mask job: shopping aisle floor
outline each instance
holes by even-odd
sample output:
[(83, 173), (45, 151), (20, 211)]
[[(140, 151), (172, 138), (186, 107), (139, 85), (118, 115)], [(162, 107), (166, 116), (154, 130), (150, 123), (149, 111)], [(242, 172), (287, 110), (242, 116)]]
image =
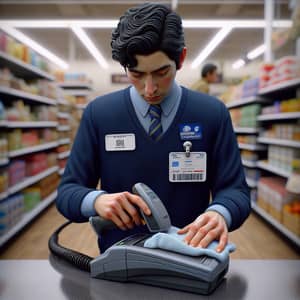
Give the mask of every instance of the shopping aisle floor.
[[(300, 259), (300, 254), (299, 250), (291, 245), (274, 230), (256, 215), (253, 212), (243, 226), (238, 230), (230, 234), (230, 241), (237, 245), (237, 250), (231, 254), (231, 258), (236, 259)], [(56, 228), (67, 220), (57, 212), (55, 205), (51, 206), (6, 246), (1, 250), (0, 259), (47, 259), (49, 255), (48, 244), (48, 238)], [(93, 257), (98, 256), (97, 240), (94, 232), (87, 222), (82, 224), (72, 224), (63, 230), (60, 237), (60, 243), (66, 247), (71, 248)]]

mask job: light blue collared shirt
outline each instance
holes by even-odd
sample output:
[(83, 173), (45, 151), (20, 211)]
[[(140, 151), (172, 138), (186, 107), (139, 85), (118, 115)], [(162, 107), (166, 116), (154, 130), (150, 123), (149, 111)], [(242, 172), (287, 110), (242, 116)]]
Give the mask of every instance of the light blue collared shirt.
[[(177, 112), (179, 106), (182, 93), (182, 89), (174, 80), (174, 82), (168, 94), (160, 104), (162, 110), (161, 119), (162, 129), (164, 133), (169, 127), (174, 119)], [(151, 119), (149, 113), (150, 104), (145, 101), (140, 95), (136, 89), (132, 86), (130, 89), (130, 97), (135, 110), (137, 116), (141, 124), (147, 133), (149, 130)]]
[[(161, 107), (162, 111), (161, 119), (163, 134), (168, 129), (174, 119), (177, 112), (179, 106), (182, 93), (182, 88), (174, 81), (172, 86), (168, 94), (165, 98), (161, 103)], [(150, 104), (145, 101), (140, 95), (133, 85), (130, 88), (130, 98), (137, 116), (141, 124), (147, 133), (150, 126), (151, 118), (150, 120), (149, 110)], [(100, 190), (98, 191), (92, 191), (86, 195), (82, 202), (81, 209), (82, 214), (86, 217), (95, 216), (96, 212), (94, 208), (94, 203), (97, 197), (107, 192)], [(220, 205), (212, 205), (206, 211), (215, 211), (221, 214), (225, 219), (226, 223), (229, 229), (231, 222), (231, 216), (229, 211), (224, 207)]]

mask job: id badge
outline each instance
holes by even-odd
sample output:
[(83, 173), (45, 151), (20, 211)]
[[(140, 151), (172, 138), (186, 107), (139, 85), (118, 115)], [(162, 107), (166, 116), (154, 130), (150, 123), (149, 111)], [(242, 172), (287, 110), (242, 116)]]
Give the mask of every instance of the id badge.
[(105, 150), (108, 151), (130, 151), (135, 150), (136, 146), (135, 141), (135, 135), (131, 133), (127, 133), (129, 134), (109, 134), (105, 135)]
[(169, 155), (169, 182), (202, 182), (206, 181), (206, 177), (207, 157), (206, 152), (190, 152), (190, 156), (188, 158), (185, 152), (170, 152)]

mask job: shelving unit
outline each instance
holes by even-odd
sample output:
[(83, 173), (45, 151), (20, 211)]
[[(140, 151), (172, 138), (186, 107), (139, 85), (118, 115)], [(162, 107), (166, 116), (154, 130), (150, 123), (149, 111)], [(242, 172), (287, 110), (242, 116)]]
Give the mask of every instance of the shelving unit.
[(8, 152), (9, 157), (11, 158), (23, 155), (32, 153), (41, 151), (46, 150), (57, 147), (58, 146), (58, 142), (56, 141), (48, 143), (47, 143), (35, 146), (22, 149), (11, 151)]
[[(93, 88), (91, 84), (87, 82), (78, 80), (71, 80), (64, 78), (65, 82), (58, 83), (58, 86), (62, 89), (64, 94), (69, 98), (69, 97), (73, 98), (71, 107), (67, 101), (63, 99), (58, 102), (59, 107), (64, 111), (58, 111), (58, 115), (61, 124), (59, 124), (58, 128), (58, 132), (65, 137), (59, 139), (59, 145), (60, 145), (58, 153), (59, 165), (60, 165), (59, 174), (62, 175), (64, 171), (66, 160), (70, 154), (70, 146), (66, 146), (72, 141), (75, 136), (78, 127), (82, 112), (86, 106)], [(65, 120), (68, 120), (68, 124), (67, 126)], [(67, 134), (70, 137), (66, 137)]]
[(0, 51), (0, 66), (4, 66), (14, 71), (14, 74), (18, 77), (25, 79), (39, 78), (46, 79), (51, 81), (55, 80), (54, 76), (34, 66), (27, 64), (20, 60), (16, 58), (15, 58), (8, 54), (3, 52), (4, 51)]
[(300, 87), (300, 78), (298, 78), (292, 80), (267, 87), (260, 90), (259, 93), (260, 96), (270, 96), (276, 94), (278, 94), (278, 92), (285, 91), (297, 88), (298, 87)]
[[(25, 80), (38, 79), (45, 79), (51, 81), (55, 80), (54, 76), (34, 66), (27, 64), (20, 60), (0, 51), (0, 67), (8, 68), (14, 75)], [(1, 86), (0, 91), (1, 99), (8, 105), (17, 99), (21, 99), (29, 105), (41, 105), (56, 106), (58, 101), (41, 95), (33, 94), (6, 86)], [(33, 209), (28, 212), (23, 214), (20, 220), (0, 237), (0, 248), (49, 205), (55, 200), (57, 193), (56, 189), (49, 195), (40, 201)], [(53, 174), (58, 172), (60, 168), (56, 165), (46, 168), (37, 174), (29, 177), (26, 177), (19, 182), (13, 185), (8, 187), (8, 189), (0, 194), (0, 204), (5, 202), (7, 198), (27, 188)], [(59, 145), (59, 141), (55, 140), (55, 141), (45, 143), (11, 151), (8, 151), (8, 158), (0, 160), (0, 168), (8, 168), (11, 162), (15, 158), (22, 157), (30, 154), (54, 149)], [(23, 129), (23, 130), (48, 128), (57, 131), (58, 121), (34, 121), (30, 122), (14, 121), (2, 121), (0, 123), (1, 130)]]
[(287, 178), (290, 176), (290, 172), (288, 172), (284, 170), (277, 168), (269, 164), (265, 161), (258, 161), (257, 164), (258, 167), (265, 170), (280, 176)]
[(252, 202), (251, 207), (252, 205), (252, 209), (266, 221), (270, 224), (276, 229), (280, 232), (286, 237), (290, 240), (298, 247), (300, 247), (300, 238), (290, 231), (284, 226), (271, 216), (261, 208), (254, 202)]
[[(258, 122), (256, 121), (253, 127), (246, 127), (234, 126), (234, 132), (238, 135), (249, 136), (256, 141), (252, 143), (245, 143), (239, 142), (238, 146), (241, 151), (246, 150), (254, 153), (253, 155), (257, 156), (264, 152), (268, 148), (264, 145), (258, 144), (256, 138), (260, 131), (261, 130), (258, 125)], [(255, 199), (257, 184), (256, 180), (257, 176), (258, 168), (257, 164), (257, 160), (248, 160), (242, 157), (242, 163), (245, 169), (246, 181), (251, 190), (251, 198)], [(239, 109), (246, 106), (254, 104), (262, 104), (269, 103), (269, 100), (261, 96), (254, 96), (248, 97), (233, 101), (230, 102), (226, 105), (229, 110), (238, 108)]]
[(57, 101), (54, 99), (38, 95), (27, 93), (29, 92), (26, 92), (14, 89), (9, 87), (1, 86), (0, 89), (0, 93), (2, 96), (13, 96), (28, 100), (38, 102), (45, 104), (56, 105)]
[(56, 190), (44, 199), (33, 209), (29, 212), (25, 213), (19, 222), (12, 228), (6, 233), (2, 236), (0, 238), (0, 248), (20, 231), (35, 218), (52, 203), (53, 203), (56, 198), (57, 194)]
[(271, 121), (282, 120), (295, 119), (299, 119), (300, 117), (300, 112), (291, 112), (287, 113), (283, 113), (271, 114), (262, 115), (258, 116), (258, 121)]
[(233, 101), (227, 104), (227, 108), (229, 109), (237, 107), (242, 106), (249, 104), (258, 103), (268, 103), (268, 100), (262, 97), (258, 96), (252, 96), (250, 97), (245, 98), (235, 101)]
[[(269, 99), (270, 103), (274, 101), (280, 101), (292, 98), (299, 94), (300, 88), (300, 79), (295, 79), (287, 82), (271, 86), (260, 90), (259, 95)], [(300, 248), (300, 238), (273, 217), (255, 202), (253, 202), (252, 205), (253, 210), (264, 219), (285, 236), (296, 245)], [(281, 113), (264, 114), (259, 115), (257, 119), (262, 129), (270, 122), (280, 124), (285, 123), (292, 124), (300, 119), (300, 112), (279, 112)], [(263, 129), (257, 140), (260, 144), (269, 147), (273, 145), (297, 149), (300, 149), (300, 141), (290, 140), (265, 136), (263, 134)], [(291, 172), (281, 168), (276, 167), (275, 165), (271, 165), (267, 160), (262, 160), (257, 162), (258, 167), (268, 173), (273, 174), (285, 179), (289, 179)]]
[(291, 140), (281, 139), (271, 138), (259, 137), (258, 140), (259, 143), (275, 145), (287, 146), (288, 147), (300, 148), (300, 142)]

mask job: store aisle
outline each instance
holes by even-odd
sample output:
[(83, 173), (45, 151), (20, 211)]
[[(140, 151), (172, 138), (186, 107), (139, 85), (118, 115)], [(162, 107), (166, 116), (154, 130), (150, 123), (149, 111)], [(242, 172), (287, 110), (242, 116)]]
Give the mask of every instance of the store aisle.
[[(237, 245), (237, 250), (231, 254), (231, 258), (236, 259), (300, 259), (299, 249), (293, 247), (275, 231), (256, 215), (253, 212), (244, 225), (237, 231), (230, 234), (230, 241)], [(7, 246), (1, 250), (0, 259), (47, 259), (49, 254), (47, 243), (49, 237), (57, 227), (67, 220), (57, 212), (55, 205), (51, 205), (43, 214), (32, 223), (17, 237)], [(60, 243), (66, 247), (74, 249), (93, 257), (98, 256), (98, 250), (96, 237), (94, 232), (87, 223), (82, 224), (72, 224), (65, 229), (61, 234)]]

